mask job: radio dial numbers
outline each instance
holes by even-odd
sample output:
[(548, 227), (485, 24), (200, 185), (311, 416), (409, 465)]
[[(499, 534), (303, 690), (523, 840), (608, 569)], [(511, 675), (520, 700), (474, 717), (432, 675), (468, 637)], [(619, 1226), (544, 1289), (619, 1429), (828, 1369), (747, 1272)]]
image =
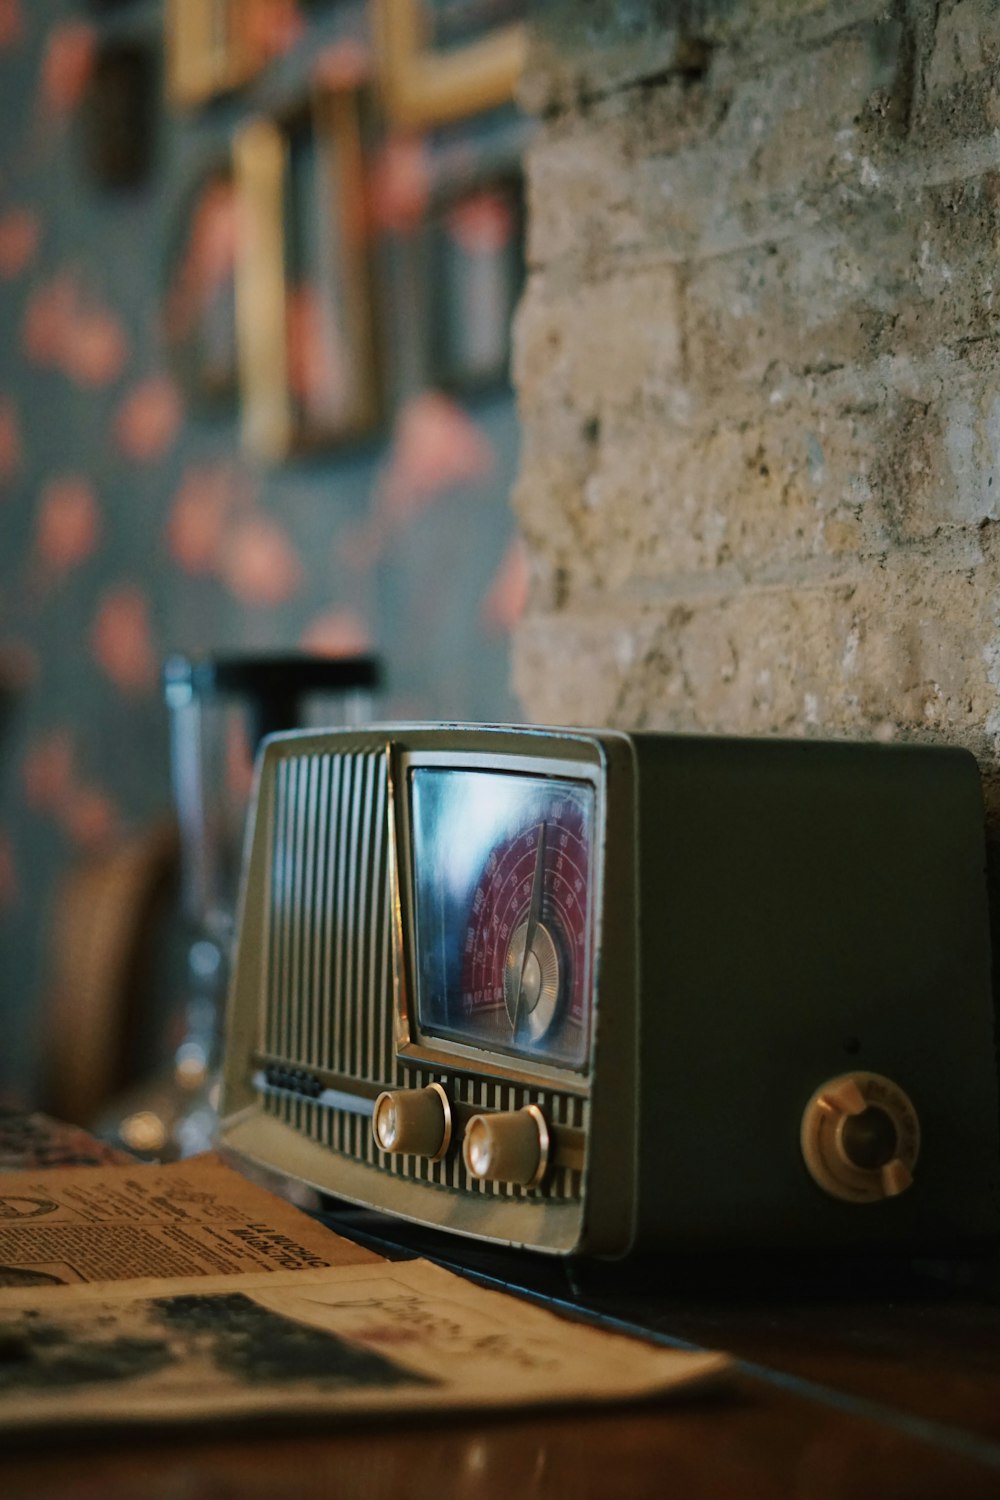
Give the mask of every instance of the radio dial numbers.
[(569, 1061), (579, 1067), (585, 1059), (588, 1009), (589, 852), (583, 814), (575, 799), (564, 797), (544, 809), (544, 814), (490, 853), (470, 904), (463, 973), (462, 1006), (482, 1034), (490, 1034), (496, 1044), (558, 1062)]

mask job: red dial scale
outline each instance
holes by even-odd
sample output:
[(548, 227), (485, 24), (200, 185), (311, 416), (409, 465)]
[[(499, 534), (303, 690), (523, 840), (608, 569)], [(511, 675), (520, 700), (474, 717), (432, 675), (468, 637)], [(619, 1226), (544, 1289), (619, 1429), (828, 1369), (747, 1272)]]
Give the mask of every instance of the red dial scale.
[(554, 791), (541, 812), (491, 850), (474, 891), (464, 941), (460, 1005), (471, 1031), (488, 1044), (543, 1055), (550, 1061), (580, 1068), (586, 1058), (589, 967), (589, 850), (585, 815), (579, 797)]

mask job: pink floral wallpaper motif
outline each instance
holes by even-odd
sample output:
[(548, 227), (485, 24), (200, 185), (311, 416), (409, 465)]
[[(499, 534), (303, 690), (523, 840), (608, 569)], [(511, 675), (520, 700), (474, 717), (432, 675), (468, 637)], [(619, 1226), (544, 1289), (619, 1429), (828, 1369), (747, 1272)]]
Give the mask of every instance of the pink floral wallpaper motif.
[(22, 454), (19, 419), (13, 399), (9, 397), (0, 397), (0, 499), (2, 499), (3, 487), (10, 484), (20, 469), (22, 458)]
[(30, 263), (38, 248), (41, 232), (41, 225), (37, 214), (30, 209), (12, 206), (0, 219), (0, 279), (9, 280), (20, 275)]
[(164, 458), (178, 436), (183, 417), (183, 408), (180, 396), (172, 379), (162, 374), (148, 377), (137, 384), (124, 399), (116, 414), (114, 431), (118, 447), (124, 456), (138, 463), (154, 463)]
[(20, 0), (0, 0), (0, 52), (14, 48), (23, 40), (24, 22)]
[[(376, 649), (386, 662), (388, 680), (379, 715), (500, 719), (517, 715), (507, 687), (507, 636), (526, 600), (527, 569), (508, 505), (519, 445), (513, 399), (506, 391), (465, 401), (413, 380), (424, 333), (391, 273), (421, 230), (440, 157), (475, 165), (479, 124), (439, 142), (388, 138), (373, 156), (369, 210), (379, 240), (380, 308), (386, 332), (390, 414), (378, 439), (281, 468), (257, 467), (239, 451), (236, 415), (192, 412), (172, 373), (169, 339), (198, 325), (204, 292), (230, 284), (238, 222), (225, 184), (207, 197), (179, 264), (168, 265), (168, 246), (178, 244), (178, 210), (206, 162), (224, 160), (228, 139), (254, 103), (237, 97), (202, 115), (172, 116), (161, 104), (152, 177), (131, 192), (101, 190), (88, 176), (83, 145), (87, 92), (105, 27), (128, 12), (142, 15), (151, 46), (158, 42), (156, 6), (129, 0), (103, 14), (80, 0), (0, 0), (0, 679), (17, 683), (13, 708), (0, 716), (0, 1099), (32, 1103), (43, 1062), (44, 1002), (53, 902), (73, 862), (152, 822), (169, 804), (166, 717), (158, 686), (160, 664), (167, 651), (306, 649), (335, 656)], [(291, 1), (256, 9), (260, 48), (282, 77), (357, 86), (373, 71), (366, 5), (357, 0), (307, 8)], [(318, 344), (307, 287), (291, 308), (292, 379), (333, 402), (343, 379), (343, 350)], [(455, 217), (452, 232), (468, 253), (488, 252), (511, 227), (488, 193)], [(246, 745), (233, 745), (229, 775), (248, 775)]]
[(39, 569), (53, 583), (66, 571), (83, 563), (97, 550), (101, 528), (100, 510), (93, 488), (87, 480), (78, 476), (64, 476), (49, 480), (42, 488), (38, 498), (35, 555)]
[(42, 110), (50, 116), (64, 118), (70, 116), (82, 102), (94, 64), (96, 41), (95, 28), (82, 19), (69, 19), (51, 25), (45, 36), (39, 91), (39, 103)]
[(49, 283), (39, 288), (28, 300), (23, 326), (23, 349), (28, 360), (59, 371), (80, 386), (104, 386), (115, 382), (122, 373), (130, 353), (127, 338), (118, 318), (85, 291), (77, 272), (64, 269)]
[(90, 650), (95, 662), (123, 694), (143, 694), (155, 685), (159, 654), (153, 643), (147, 599), (141, 587), (135, 584), (123, 584), (100, 594), (89, 638)]

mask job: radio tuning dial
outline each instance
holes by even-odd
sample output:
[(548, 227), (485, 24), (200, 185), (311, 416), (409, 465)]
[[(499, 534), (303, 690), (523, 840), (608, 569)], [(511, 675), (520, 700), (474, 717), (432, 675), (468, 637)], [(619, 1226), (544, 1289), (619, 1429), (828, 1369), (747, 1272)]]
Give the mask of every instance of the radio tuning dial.
[(391, 1154), (415, 1155), (437, 1161), (445, 1155), (451, 1143), (453, 1132), (453, 1119), (450, 1099), (441, 1084), (433, 1083), (426, 1088), (385, 1091), (375, 1101), (372, 1123), (374, 1139), (379, 1149)]
[(550, 1152), (550, 1133), (544, 1116), (538, 1106), (530, 1105), (520, 1110), (502, 1113), (474, 1115), (466, 1124), (463, 1147), (463, 1154), (466, 1167), (471, 1176), (480, 1180), (508, 1182), (531, 1188), (539, 1185), (547, 1169)]
[(525, 918), (514, 930), (504, 959), (504, 1000), (511, 1023), (511, 1041), (516, 1044), (522, 1023), (532, 1041), (543, 1037), (554, 1020), (560, 997), (560, 970), (558, 950), (551, 932), (541, 919), (545, 880), (546, 822), (540, 824), (530, 891), (529, 909)]
[(920, 1146), (920, 1125), (914, 1106), (905, 1092), (892, 1080), (875, 1073), (855, 1072), (829, 1079), (813, 1094), (803, 1114), (800, 1141), (805, 1164), (816, 1183), (831, 1195), (850, 1202), (873, 1202), (898, 1195), (910, 1186)]

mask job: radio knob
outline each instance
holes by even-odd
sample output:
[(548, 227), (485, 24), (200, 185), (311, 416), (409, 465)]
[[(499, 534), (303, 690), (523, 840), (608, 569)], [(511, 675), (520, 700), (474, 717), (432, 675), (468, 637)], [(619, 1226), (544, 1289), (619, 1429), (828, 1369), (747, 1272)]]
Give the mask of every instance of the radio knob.
[(379, 1149), (392, 1154), (407, 1154), (438, 1160), (444, 1156), (450, 1145), (453, 1133), (453, 1119), (450, 1101), (444, 1088), (437, 1082), (422, 1089), (384, 1091), (375, 1101), (372, 1123), (374, 1139)]
[(833, 1196), (849, 1202), (872, 1202), (899, 1195), (910, 1186), (920, 1147), (920, 1128), (917, 1113), (907, 1094), (893, 1080), (875, 1073), (856, 1072), (830, 1079), (813, 1094), (803, 1114), (800, 1139), (802, 1154), (809, 1172), (820, 1187)]
[(466, 1167), (471, 1176), (478, 1179), (518, 1184), (530, 1188), (540, 1183), (548, 1166), (551, 1142), (549, 1129), (544, 1116), (538, 1106), (530, 1105), (518, 1111), (475, 1115), (469, 1119), (465, 1129), (463, 1152)]

